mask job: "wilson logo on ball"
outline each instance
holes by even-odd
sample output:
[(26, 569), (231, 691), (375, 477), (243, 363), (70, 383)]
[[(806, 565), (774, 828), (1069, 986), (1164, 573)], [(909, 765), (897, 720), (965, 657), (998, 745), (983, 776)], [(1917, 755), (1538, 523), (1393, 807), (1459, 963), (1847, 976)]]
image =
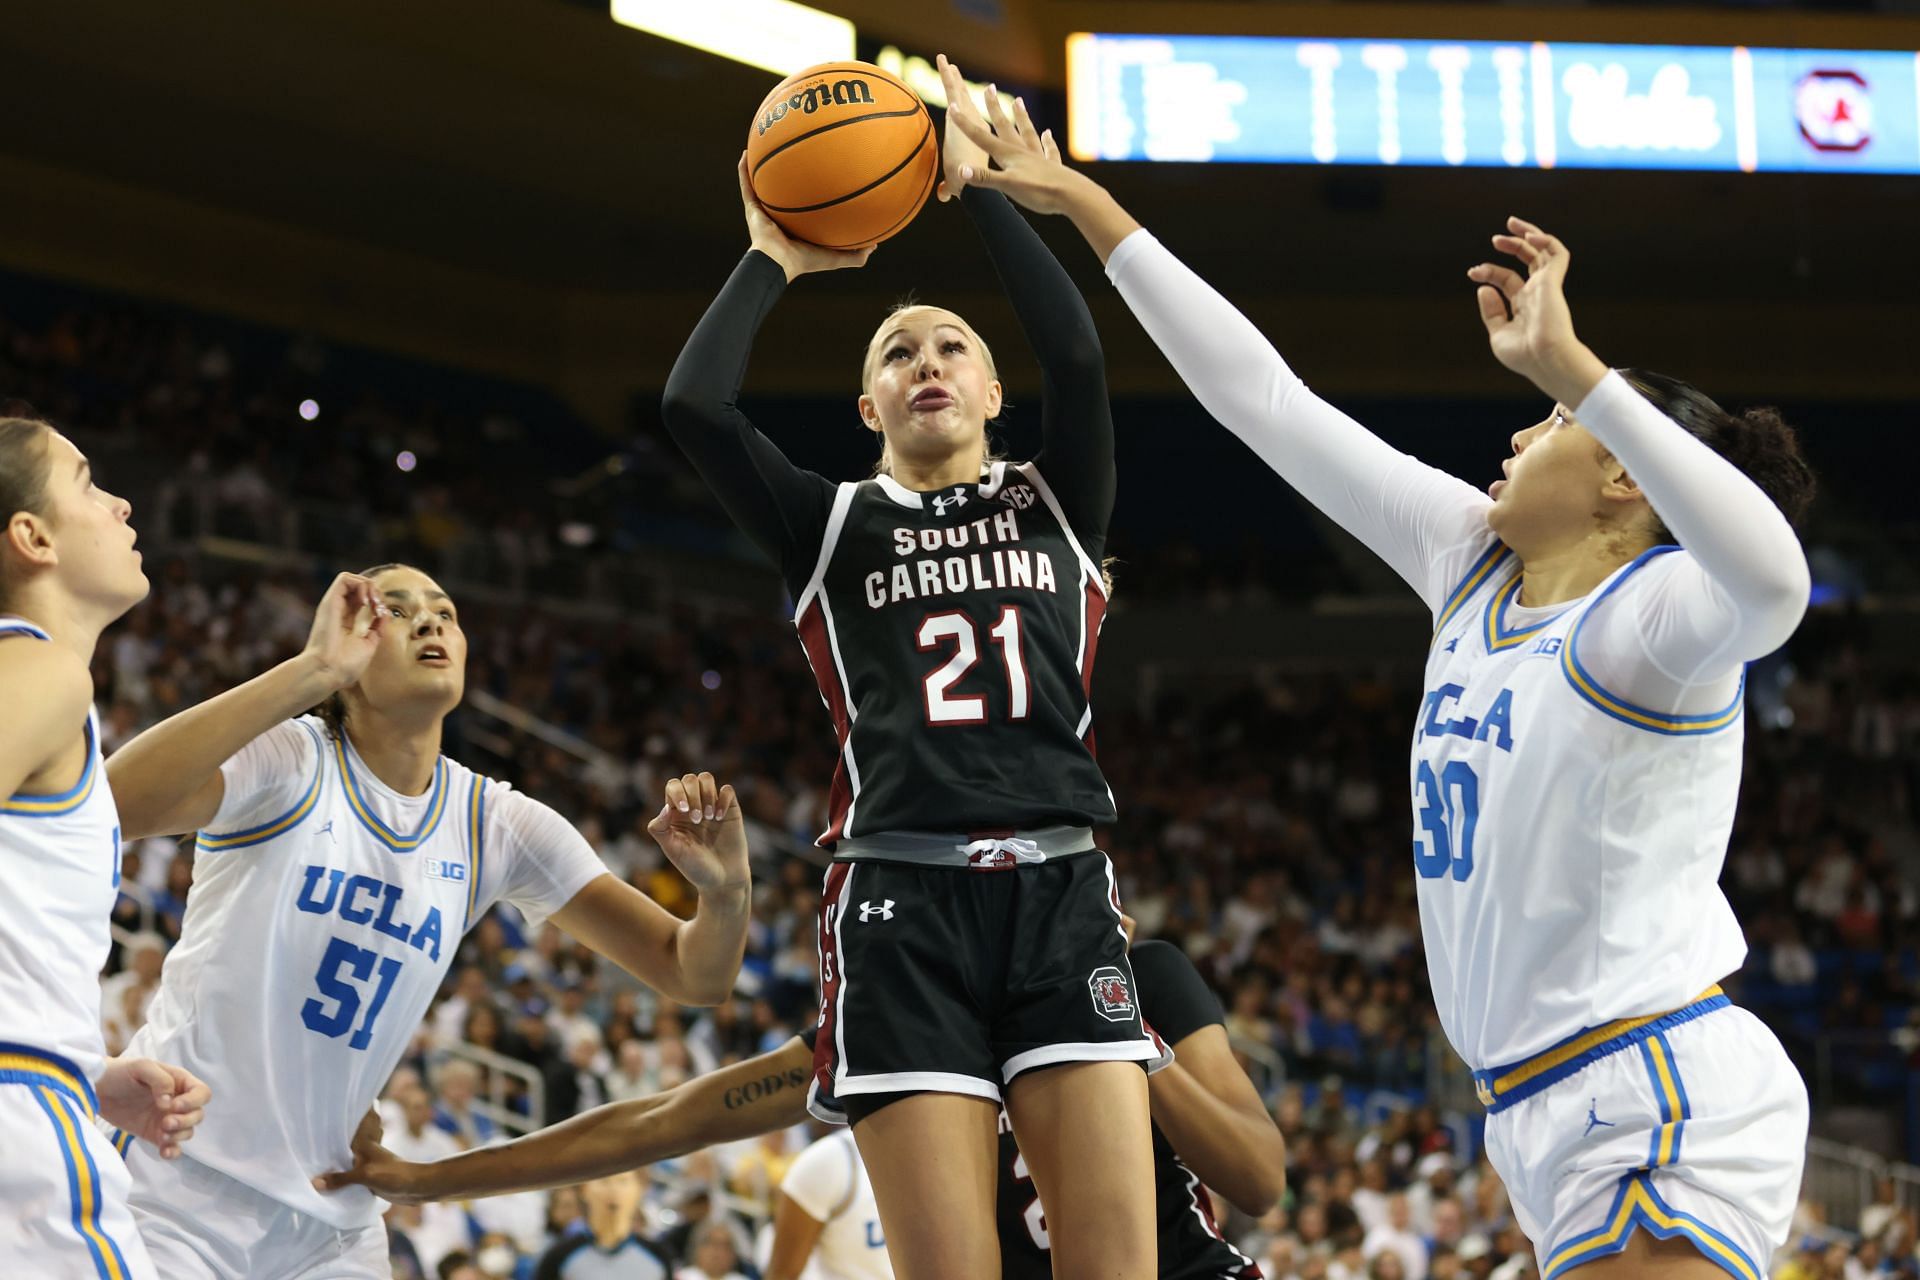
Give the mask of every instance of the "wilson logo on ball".
[(758, 124), (758, 133), (763, 135), (794, 110), (810, 115), (826, 105), (872, 104), (874, 100), (871, 87), (865, 79), (847, 79), (813, 85), (768, 108)]

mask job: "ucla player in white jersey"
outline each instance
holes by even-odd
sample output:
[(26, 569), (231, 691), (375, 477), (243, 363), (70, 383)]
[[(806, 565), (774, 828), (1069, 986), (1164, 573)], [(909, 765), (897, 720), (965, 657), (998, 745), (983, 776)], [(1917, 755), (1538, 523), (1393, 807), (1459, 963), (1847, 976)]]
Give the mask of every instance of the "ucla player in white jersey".
[(1806, 1089), (1774, 1036), (1716, 987), (1745, 957), (1744, 937), (1717, 885), (1740, 782), (1743, 666), (1783, 644), (1806, 609), (1810, 572), (1789, 521), (1811, 496), (1812, 478), (1787, 427), (1768, 410), (1735, 417), (1683, 382), (1611, 370), (1575, 337), (1563, 287), (1570, 255), (1559, 240), (1516, 218), (1492, 242), (1526, 272), (1487, 262), (1470, 271), (1495, 357), (1556, 401), (1547, 419), (1514, 435), (1505, 477), (1484, 493), (1399, 452), (1311, 393), (1247, 320), (1135, 223), (1103, 189), (1063, 165), (1050, 139), (995, 113), (994, 131), (963, 106), (963, 125), (1002, 167), (974, 178), (1037, 210), (1068, 214), (1102, 258), (1124, 299), (1203, 404), (1298, 491), (1389, 563), (1434, 611), (1435, 632), (1413, 738), (1414, 863), (1430, 977), (1444, 1032), (1479, 1080), (1489, 1151), (1548, 1280), (1570, 1273), (1765, 1278), (1771, 1252), (1786, 1239), (1797, 1196), (1808, 1124)]
[[(387, 1246), (376, 1200), (362, 1188), (322, 1195), (310, 1179), (347, 1162), (352, 1134), (395, 1067), (449, 969), (461, 934), (499, 900), (515, 903), (537, 929), (546, 920), (677, 1001), (710, 1005), (730, 992), (744, 948), (749, 892), (746, 840), (735, 796), (705, 774), (672, 781), (652, 834), (701, 895), (697, 916), (684, 922), (606, 870), (585, 840), (559, 813), (441, 755), (442, 721), (462, 697), (467, 644), (453, 602), (428, 575), (401, 565), (336, 578), (321, 604), (305, 652), (260, 677), (150, 729), (114, 755), (109, 770), (128, 836), (198, 831), (194, 878), (182, 932), (136, 1044), (141, 1051), (176, 1055), (237, 1104), (202, 1133), (189, 1160), (163, 1166), (144, 1144), (123, 1142), (134, 1181), (133, 1210), (168, 1280), (388, 1276)], [(325, 702), (324, 714), (289, 717)]]
[(109, 916), (119, 883), (118, 817), (103, 772), (89, 667), (99, 634), (148, 593), (126, 502), (96, 485), (88, 461), (67, 438), (37, 419), (0, 418), (0, 777), (0, 1046), (0, 1273), (18, 1277), (144, 1279), (155, 1275), (127, 1208), (128, 1177), (93, 1121), (98, 1114), (145, 1137), (170, 1159), (192, 1134), (209, 1091), (189, 1073), (132, 1056), (108, 1060), (102, 1036), (99, 975), (110, 948)]
[(871, 1182), (850, 1127), (841, 1127), (814, 1141), (795, 1159), (783, 1179), (777, 1197), (768, 1259), (764, 1269), (766, 1280), (893, 1280), (894, 1275)]

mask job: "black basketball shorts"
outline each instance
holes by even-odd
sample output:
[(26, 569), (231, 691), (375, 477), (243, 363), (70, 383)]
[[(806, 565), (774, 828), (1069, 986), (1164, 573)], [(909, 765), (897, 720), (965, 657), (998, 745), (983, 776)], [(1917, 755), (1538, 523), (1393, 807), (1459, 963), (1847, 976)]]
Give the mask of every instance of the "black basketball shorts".
[(1166, 1054), (1141, 1018), (1111, 862), (1097, 850), (1002, 869), (980, 870), (873, 861), (835, 861), (827, 874), (820, 919), (822, 1000), (809, 1107), (822, 1120), (846, 1121), (845, 1100), (861, 1095), (948, 1091), (1002, 1102), (1002, 1087), (1023, 1071), (1051, 1065), (1092, 1061), (1138, 1061), (1151, 1067)]

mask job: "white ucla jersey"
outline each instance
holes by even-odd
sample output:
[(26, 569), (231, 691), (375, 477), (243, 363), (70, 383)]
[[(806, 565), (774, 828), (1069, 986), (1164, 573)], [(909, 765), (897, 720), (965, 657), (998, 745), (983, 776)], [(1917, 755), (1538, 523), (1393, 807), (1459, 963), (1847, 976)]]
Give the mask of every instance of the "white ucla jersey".
[[(110, 917), (119, 884), (119, 820), (102, 764), (97, 719), (90, 709), (83, 727), (87, 754), (79, 779), (59, 794), (17, 794), (0, 799), (0, 988), (0, 1074), (18, 1054), (55, 1056), (78, 1078), (75, 1093), (86, 1094), (104, 1065), (99, 976), (111, 946)], [(0, 617), (0, 637), (27, 636), (48, 642), (47, 632), (18, 618)]]
[(1656, 548), (1615, 572), (1592, 593), (1544, 619), (1509, 622), (1520, 587), (1520, 566), (1511, 552), (1495, 541), (1439, 609), (1412, 751), (1413, 848), (1423, 938), (1438, 1015), (1453, 1048), (1477, 1071), (1513, 1065), (1592, 1026), (1683, 1006), (1742, 964), (1744, 937), (1718, 885), (1741, 777), (1743, 687), (1719, 712), (1680, 716), (1640, 708), (1602, 687), (1581, 663), (1578, 644), (1583, 620), (1610, 593), (1634, 590), (1637, 572), (1653, 557), (1676, 549)]
[(795, 1160), (783, 1180), (780, 1190), (823, 1226), (804, 1274), (812, 1280), (892, 1280), (893, 1274), (872, 1186), (850, 1128), (842, 1128), (810, 1145)]
[[(321, 1195), (309, 1186), (312, 1176), (350, 1164), (350, 1137), (399, 1062), (448, 972), (462, 933), (502, 896), (543, 918), (604, 869), (585, 842), (550, 811), (442, 755), (425, 796), (405, 797), (380, 784), (346, 742), (309, 716), (277, 726), (227, 764), (228, 793), (212, 825), (200, 833), (181, 940), (168, 957), (161, 984), (133, 1050), (195, 1071), (223, 1102), (196, 1134), (189, 1156), (297, 1210), (347, 1228), (372, 1213), (372, 1197), (361, 1188)], [(572, 840), (549, 839), (547, 849), (533, 849), (499, 811), (537, 809)]]

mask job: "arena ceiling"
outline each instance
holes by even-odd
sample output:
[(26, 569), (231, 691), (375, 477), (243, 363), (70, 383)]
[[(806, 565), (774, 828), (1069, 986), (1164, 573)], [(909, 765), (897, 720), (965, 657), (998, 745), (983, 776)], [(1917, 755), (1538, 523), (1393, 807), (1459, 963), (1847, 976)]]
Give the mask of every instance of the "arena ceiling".
[[(357, 308), (373, 340), (579, 384), (579, 396), (612, 395), (621, 348), (646, 344), (627, 380), (657, 385), (666, 335), (683, 332), (743, 246), (732, 165), (769, 74), (616, 26), (602, 12), (560, 1), (202, 0), (180, 5), (16, 0), (8, 14), (10, 120), (0, 131), (0, 173), (14, 190), (0, 208), (0, 261), (262, 313), (260, 318), (352, 332)], [(1126, 165), (1099, 172), (1142, 220), (1268, 324), (1295, 326), (1326, 383), (1356, 391), (1483, 391), (1506, 386), (1485, 357), (1462, 276), (1503, 214), (1520, 211), (1560, 231), (1580, 255), (1574, 285), (1602, 334), (1657, 346), (1666, 364), (1702, 363), (1755, 391), (1825, 386), (1840, 394), (1920, 396), (1920, 363), (1907, 358), (1920, 292), (1920, 179)], [(869, 35), (929, 55), (944, 42), (977, 74), (1032, 88), (1044, 110), (1061, 111), (1061, 40), (1072, 29), (1264, 30), (1297, 34), (1504, 35), (1769, 42), (1920, 46), (1920, 22), (1881, 18), (1605, 10), (936, 0), (937, 14), (884, 0), (830, 2)], [(934, 207), (862, 272), (807, 283), (808, 303), (835, 323), (909, 289), (940, 298), (982, 297), (982, 256), (957, 211)], [(1120, 382), (1146, 391), (1174, 386), (1137, 338), (1119, 337)], [(818, 351), (803, 341), (766, 368), (803, 390)], [(1097, 268), (1063, 225), (1047, 232), (1083, 280), (1096, 285)], [(380, 305), (369, 274), (417, 296)], [(454, 317), (432, 336), (435, 290)]]

